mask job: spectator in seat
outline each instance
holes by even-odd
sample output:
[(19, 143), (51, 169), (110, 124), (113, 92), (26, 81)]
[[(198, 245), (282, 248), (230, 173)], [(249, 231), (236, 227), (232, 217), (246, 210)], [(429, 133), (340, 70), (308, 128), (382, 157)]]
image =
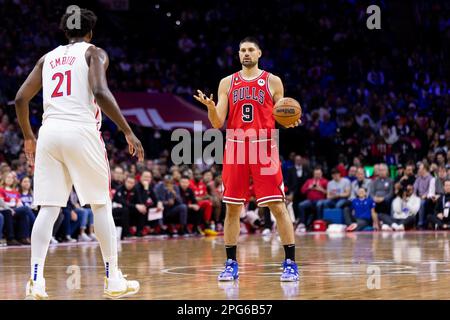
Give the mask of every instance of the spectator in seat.
[(386, 164), (379, 164), (377, 171), (377, 178), (372, 181), (369, 187), (369, 196), (373, 199), (376, 204), (375, 211), (379, 214), (383, 213), (386, 214), (390, 214), (391, 210), (391, 204), (394, 194), (394, 187), (393, 180), (388, 177), (388, 168)]
[(444, 185), (446, 180), (450, 178), (447, 174), (447, 170), (446, 170), (445, 166), (439, 166), (437, 174), (437, 178), (436, 176), (435, 178), (434, 196), (433, 201), (436, 202), (437, 198), (442, 195), (445, 194)]
[(187, 215), (188, 209), (186, 205), (182, 202), (180, 191), (178, 186), (174, 185), (171, 175), (165, 175), (162, 181), (158, 183), (155, 188), (155, 192), (159, 201), (162, 201), (164, 208), (164, 221), (172, 221), (177, 220), (181, 227), (178, 231), (178, 235), (184, 235), (188, 233), (187, 226)]
[(388, 127), (390, 126), (385, 122), (384, 121), (381, 125), (381, 127), (379, 133), (384, 139), (386, 143), (391, 145), (396, 143), (397, 142), (399, 138), (397, 134), (397, 132), (395, 126)]
[(414, 193), (414, 188), (412, 184), (409, 184), (401, 189), (392, 203), (392, 215), (384, 214), (385, 213), (380, 214), (380, 219), (383, 223), (382, 230), (389, 231), (393, 230), (398, 231), (403, 231), (407, 229), (413, 228), (416, 222), (416, 216), (419, 211), (420, 207), (420, 199)]
[(375, 164), (374, 167), (373, 174), (370, 178), (373, 180), (377, 179), (379, 176), (379, 172), (381, 164)]
[(287, 169), (286, 178), (286, 185), (288, 188), (287, 194), (292, 196), (293, 202), (293, 206), (297, 212), (299, 202), (302, 200), (302, 195), (300, 191), (301, 188), (307, 179), (310, 175), (310, 169), (305, 165), (304, 160), (299, 154), (294, 157), (294, 162), (293, 166)]
[[(65, 240), (69, 242), (75, 242), (77, 238), (79, 242), (89, 242), (94, 240), (86, 234), (86, 230), (88, 227), (93, 225), (92, 211), (89, 211), (81, 207), (78, 198), (74, 189), (72, 189), (68, 201), (67, 206), (63, 210), (64, 216)], [(92, 215), (89, 218), (89, 212)], [(78, 234), (74, 233), (78, 230)], [(76, 239), (71, 238), (75, 236)]]
[[(344, 214), (345, 221), (348, 226), (346, 230), (349, 231), (361, 231), (368, 226), (372, 226), (375, 230), (379, 230), (379, 223), (377, 214), (375, 210), (375, 204), (373, 200), (368, 196), (367, 190), (363, 187), (359, 187), (357, 191), (357, 197), (351, 201), (351, 211), (345, 211)], [(351, 212), (353, 214), (348, 214)]]
[[(31, 186), (31, 180), (29, 176), (25, 176), (20, 180), (19, 191), (21, 200), (24, 205), (32, 209), (36, 216), (38, 214), (37, 210), (33, 205), (33, 192)], [(50, 241), (51, 244), (56, 244), (60, 242), (56, 240), (56, 234), (61, 226), (64, 220), (64, 215), (62, 211), (61, 211), (55, 223), (53, 228), (52, 237)]]
[(210, 228), (214, 230), (215, 228), (214, 224), (211, 220), (212, 214), (212, 208), (213, 210), (211, 196), (209, 195), (208, 190), (206, 184), (202, 180), (203, 176), (199, 170), (194, 171), (194, 176), (192, 180), (190, 180), (190, 187), (193, 191), (196, 198), (198, 204), (203, 211), (203, 221), (205, 225), (205, 230)]
[(16, 240), (15, 235), (14, 225), (13, 220), (14, 212), (15, 211), (10, 208), (9, 207), (4, 200), (0, 194), (0, 214), (2, 215), (3, 221), (3, 225), (1, 230), (0, 231), (3, 235), (3, 231), (4, 232), (8, 246), (17, 246), (22, 244), (22, 243)]
[[(143, 234), (143, 230), (145, 225), (147, 221), (147, 213), (149, 209), (153, 208), (157, 208), (162, 211), (164, 208), (162, 202), (157, 200), (156, 195), (154, 191), (154, 186), (152, 182), (152, 173), (148, 170), (144, 170), (140, 177), (140, 181), (136, 188), (139, 198), (146, 208), (146, 214), (138, 215), (137, 233), (138, 235)], [(159, 225), (161, 226), (162, 221), (158, 221)]]
[(348, 169), (348, 174), (346, 178), (352, 183), (353, 182), (357, 179), (357, 172), (358, 168), (355, 166), (350, 166), (349, 171)]
[(193, 233), (200, 235), (204, 235), (204, 233), (200, 226), (202, 222), (203, 218), (202, 216), (203, 214), (193, 191), (190, 187), (190, 180), (186, 177), (182, 177), (180, 181), (180, 192), (183, 203), (187, 206), (188, 210), (188, 220), (192, 222), (193, 226)]
[(21, 179), (19, 186), (20, 199), (21, 199), (23, 205), (29, 207), (29, 208), (33, 208), (33, 192), (31, 188), (31, 179), (27, 176), (26, 176)]
[(418, 175), (414, 184), (414, 191), (421, 200), (421, 204), (418, 219), (418, 229), (426, 229), (428, 209), (433, 195), (431, 187), (434, 186), (434, 179), (429, 172), (429, 167), (426, 163), (419, 164)]
[(31, 208), (27, 207), (23, 205), (20, 199), (20, 194), (16, 186), (17, 185), (15, 176), (13, 172), (7, 172), (4, 176), (0, 183), (0, 196), (5, 202), (8, 209), (12, 209), (13, 222), (17, 223), (17, 237), (20, 243), (27, 245), (31, 245), (30, 239), (32, 227), (35, 220), (35, 216)]
[(222, 207), (222, 198), (220, 192), (216, 186), (216, 183), (212, 171), (208, 170), (203, 173), (203, 180), (207, 187), (208, 192), (210, 195), (212, 203), (213, 210), (212, 211), (212, 219), (215, 223), (216, 229), (215, 227), (216, 231), (218, 227), (221, 228), (220, 223), (221, 223), (220, 219)]
[[(75, 234), (75, 231), (79, 230), (80, 226), (80, 222), (85, 219), (83, 211), (78, 211), (78, 214), (71, 205), (69, 200), (66, 207), (61, 209), (64, 215), (63, 226), (63, 241), (71, 243), (77, 242), (78, 241), (71, 236)], [(91, 241), (89, 240), (83, 240), (80, 238), (77, 239), (80, 241)]]
[(360, 188), (364, 188), (366, 191), (369, 190), (371, 180), (365, 177), (365, 173), (364, 168), (360, 167), (356, 169), (356, 178), (351, 184), (351, 194), (349, 200), (352, 200), (358, 197), (357, 195), (358, 191)]
[(125, 177), (124, 173), (124, 169), (119, 165), (118, 165), (116, 166), (115, 166), (112, 173), (111, 188), (112, 197), (114, 197), (115, 192), (122, 186), (123, 186)]
[(306, 231), (306, 227), (308, 227), (312, 221), (312, 219), (307, 219), (306, 210), (316, 207), (317, 215), (321, 217), (321, 212), (326, 196), (327, 191), (326, 191), (328, 182), (323, 176), (322, 170), (320, 167), (316, 167), (313, 172), (313, 177), (307, 180), (303, 185), (301, 189), (301, 193), (305, 195), (306, 198), (307, 199), (299, 203), (299, 213), (297, 229), (300, 233)]
[(116, 192), (113, 199), (113, 217), (117, 226), (122, 226), (122, 239), (131, 237), (130, 230), (130, 221), (133, 217), (136, 221), (136, 218), (144, 213), (141, 213), (147, 210), (141, 205), (142, 203), (140, 199), (137, 191), (135, 187), (136, 183), (134, 177), (130, 176), (125, 179), (124, 185), (120, 187)]
[(415, 169), (415, 165), (413, 164), (407, 164), (403, 172), (403, 174), (398, 176), (395, 181), (395, 185), (396, 193), (402, 188), (400, 187), (405, 187), (410, 184), (414, 185), (414, 183), (416, 179), (414, 171)]
[(447, 161), (445, 152), (438, 152), (436, 155), (436, 164), (438, 167), (443, 166), (445, 166), (446, 162)]
[(173, 169), (175, 170), (171, 170), (172, 177), (175, 185), (179, 185), (180, 183), (180, 181), (182, 177), (181, 172), (177, 169)]
[(77, 209), (86, 211), (84, 215), (83, 214), (83, 219), (80, 223), (80, 234), (83, 241), (89, 241), (83, 234), (90, 238), (91, 241), (98, 241), (94, 233), (94, 217), (93, 212), (89, 205), (81, 206), (79, 199), (74, 189), (72, 189), (70, 196), (70, 200), (73, 206)]
[[(20, 198), (24, 206), (28, 207), (32, 209), (36, 217), (38, 213), (37, 208), (33, 204), (33, 192), (31, 188), (31, 180), (28, 176), (24, 176), (20, 182), (19, 188)], [(55, 244), (60, 243), (56, 239), (56, 234), (62, 224), (64, 220), (64, 214), (61, 212), (56, 221), (54, 225), (52, 236), (50, 243)]]
[(436, 229), (440, 229), (447, 230), (450, 228), (450, 179), (447, 179), (444, 183), (444, 194), (440, 196), (437, 200), (434, 214), (429, 216), (429, 221), (433, 224)]
[[(342, 209), (344, 213), (350, 211), (351, 202), (349, 199), (351, 192), (351, 183), (347, 178), (343, 178), (339, 170), (334, 167), (331, 172), (332, 180), (328, 183), (327, 188), (327, 199), (323, 206), (326, 208), (334, 208), (334, 207)], [(321, 216), (323, 216), (323, 212)]]

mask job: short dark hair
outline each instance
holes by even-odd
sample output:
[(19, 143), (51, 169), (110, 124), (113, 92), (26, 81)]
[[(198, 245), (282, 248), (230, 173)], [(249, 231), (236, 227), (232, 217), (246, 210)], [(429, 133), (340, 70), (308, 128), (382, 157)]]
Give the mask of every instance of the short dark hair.
[(338, 174), (340, 174), (340, 172), (337, 168), (333, 168), (331, 171), (331, 175)]
[(70, 12), (66, 12), (62, 17), (60, 23), (60, 28), (65, 34), (67, 38), (82, 37), (86, 36), (90, 32), (94, 29), (97, 20), (97, 16), (92, 11), (87, 9), (81, 8), (80, 11), (80, 28), (72, 28), (68, 26), (68, 19), (72, 17), (74, 13)]
[(251, 36), (248, 36), (246, 37), (240, 41), (239, 46), (243, 43), (246, 42), (254, 43), (257, 47), (259, 49), (261, 48), (259, 42), (256, 38)]

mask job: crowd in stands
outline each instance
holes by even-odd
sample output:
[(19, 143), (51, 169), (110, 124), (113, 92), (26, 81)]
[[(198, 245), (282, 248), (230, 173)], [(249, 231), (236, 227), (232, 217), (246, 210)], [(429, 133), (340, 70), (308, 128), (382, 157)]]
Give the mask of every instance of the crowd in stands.
[(372, 175), (368, 177), (365, 168), (356, 166), (333, 168), (331, 172), (331, 180), (324, 179), (321, 167), (315, 167), (311, 178), (302, 174), (308, 171), (307, 167), (301, 161), (301, 157), (297, 155), (297, 165), (293, 165), (299, 173), (294, 181), (291, 195), (294, 202), (298, 207), (297, 232), (304, 232), (311, 228), (313, 220), (324, 219), (324, 211), (328, 208), (341, 208), (348, 231), (358, 231), (371, 229), (389, 231), (403, 231), (407, 229), (448, 229), (450, 220), (449, 214), (450, 206), (450, 160), (438, 166), (434, 161), (430, 167), (425, 160), (417, 164), (410, 162), (405, 167), (400, 164), (393, 168), (393, 175), (389, 175), (389, 167), (384, 163), (375, 164)]
[[(313, 231), (313, 222), (325, 219), (324, 212), (331, 208), (340, 208), (348, 231), (377, 230), (389, 231), (450, 229), (450, 161), (445, 158), (441, 165), (434, 159), (429, 166), (426, 158), (418, 164), (409, 161), (405, 166), (399, 164), (391, 168), (385, 163), (374, 164), (373, 168), (354, 165), (347, 167), (343, 165), (332, 168), (329, 178), (319, 165), (311, 169), (309, 159), (294, 154), (292, 159), (283, 160), (286, 200), (291, 218), (297, 233)], [(111, 196), (115, 223), (121, 230), (121, 239), (156, 235), (181, 236), (213, 234), (222, 231), (225, 212), (225, 207), (221, 201), (222, 185), (220, 166), (170, 165), (166, 157), (135, 164), (115, 163), (112, 159)], [(3, 162), (0, 168), (0, 229), (8, 245), (29, 244), (30, 233), (38, 210), (32, 204), (33, 194), (27, 165), (22, 155), (23, 162), (15, 162), (14, 168)], [(74, 189), (54, 228), (52, 243), (96, 240), (93, 225), (94, 216), (89, 206), (81, 207)], [(249, 191), (249, 201), (241, 212), (242, 232), (255, 232), (267, 235), (276, 230), (270, 212), (267, 208), (257, 208), (252, 186)]]
[[(284, 83), (286, 95), (296, 97), (301, 103), (304, 112), (302, 127), (280, 131), (280, 149), (289, 211), (298, 233), (311, 230), (315, 221), (323, 219), (325, 211), (334, 207), (342, 211), (348, 231), (376, 229), (388, 230), (449, 228), (448, 207), (450, 203), (447, 180), (450, 175), (450, 61), (450, 32), (449, 3), (445, 1), (414, 1), (408, 4), (385, 3), (380, 5), (383, 15), (382, 31), (366, 29), (366, 4), (350, 0), (322, 1), (293, 5), (290, 1), (278, 0), (263, 6), (238, 5), (238, 1), (217, 2), (186, 7), (183, 2), (161, 1), (158, 7), (142, 2), (131, 2), (128, 11), (106, 11), (99, 2), (90, 4), (99, 17), (93, 41), (106, 50), (110, 57), (108, 80), (112, 91), (170, 92), (191, 101), (196, 88), (215, 93), (220, 79), (240, 68), (236, 50), (240, 39), (248, 35), (257, 35), (263, 50), (260, 66), (280, 76)], [(171, 163), (169, 149), (161, 143), (150, 143), (144, 146), (152, 156), (140, 164), (129, 158), (123, 137), (107, 119), (102, 126), (112, 173), (111, 193), (115, 221), (122, 229), (122, 238), (155, 234), (179, 235), (221, 231), (225, 212), (221, 199), (221, 165), (195, 165), (175, 166)], [(33, 168), (26, 164), (22, 139), (11, 103), (19, 86), (41, 55), (65, 41), (58, 27), (59, 18), (69, 3), (52, 1), (36, 3), (26, 0), (2, 0), (0, 8), (4, 26), (0, 31), (0, 228), (0, 234), (10, 245), (28, 244), (37, 208), (31, 207)], [(95, 241), (91, 209), (80, 206), (74, 191), (55, 225), (53, 241)], [(269, 232), (275, 227), (267, 209), (257, 209), (253, 200), (242, 214), (243, 230)], [(31, 105), (30, 118), (36, 133), (41, 121), (42, 108), (40, 95)], [(158, 130), (140, 131), (161, 140), (166, 134)], [(248, 12), (258, 19), (251, 23), (247, 18)], [(245, 34), (242, 26), (234, 21), (246, 21)]]

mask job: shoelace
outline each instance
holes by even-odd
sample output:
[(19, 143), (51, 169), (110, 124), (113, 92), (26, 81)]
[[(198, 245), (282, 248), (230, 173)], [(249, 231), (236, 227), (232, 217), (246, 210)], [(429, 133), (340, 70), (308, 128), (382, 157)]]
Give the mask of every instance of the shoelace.
[(227, 265), (224, 271), (225, 272), (221, 272), (223, 273), (221, 274), (230, 273), (232, 274), (233, 272), (233, 267), (231, 265)]
[(291, 266), (286, 266), (284, 270), (285, 274), (287, 271), (287, 273), (294, 274), (296, 273), (295, 269)]

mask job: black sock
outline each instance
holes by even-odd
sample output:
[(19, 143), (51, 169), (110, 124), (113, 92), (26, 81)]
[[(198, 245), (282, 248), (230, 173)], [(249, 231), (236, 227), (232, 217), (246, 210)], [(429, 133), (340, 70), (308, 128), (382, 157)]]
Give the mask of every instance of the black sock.
[(237, 260), (236, 257), (237, 246), (225, 246), (227, 258), (228, 259), (226, 260), (231, 259), (235, 261)]
[(289, 259), (293, 261), (295, 261), (295, 244), (287, 244), (289, 245), (284, 245), (285, 257), (285, 259)]

